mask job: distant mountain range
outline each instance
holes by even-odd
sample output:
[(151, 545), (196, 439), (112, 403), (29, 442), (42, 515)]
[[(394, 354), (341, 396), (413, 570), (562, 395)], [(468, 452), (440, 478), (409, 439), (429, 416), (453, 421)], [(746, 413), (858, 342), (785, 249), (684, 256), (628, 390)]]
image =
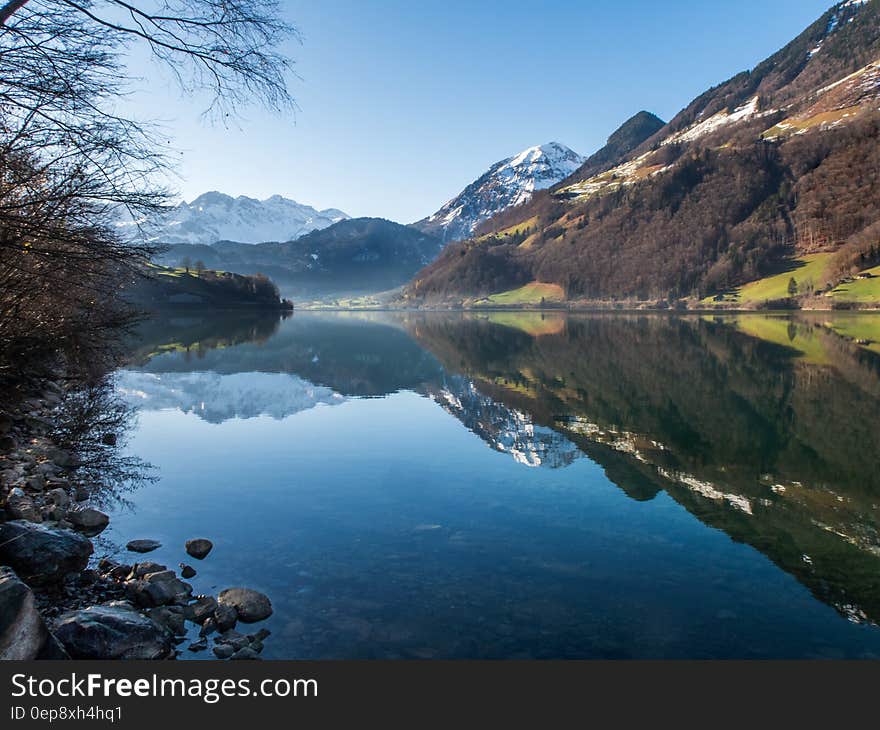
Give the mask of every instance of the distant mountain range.
[(290, 241), (316, 230), (324, 229), (350, 216), (337, 209), (319, 210), (276, 194), (263, 201), (244, 196), (234, 197), (218, 192), (207, 192), (189, 203), (182, 202), (145, 230), (146, 238), (151, 242), (167, 244), (210, 244), (223, 240), (252, 244), (270, 241)]
[(463, 239), (472, 235), (480, 224), (506, 209), (527, 202), (535, 191), (548, 188), (567, 177), (583, 164), (585, 159), (561, 143), (552, 142), (544, 145), (532, 147), (497, 163), (431, 216), (413, 224), (419, 229), (437, 236), (444, 242)]
[(443, 246), (439, 239), (411, 227), (376, 218), (344, 219), (291, 241), (250, 244), (222, 240), (213, 244), (175, 244), (156, 258), (159, 263), (177, 267), (200, 264), (205, 268), (247, 274), (263, 273), (277, 283), (285, 296), (297, 298), (315, 298), (330, 295), (375, 293), (390, 290), (405, 284), (414, 274), (437, 256)]
[[(525, 204), (507, 208), (473, 231), (477, 235), (446, 247), (441, 256), (417, 276), (403, 297), (407, 304), (476, 304), (499, 293), (512, 300), (525, 289), (540, 297), (556, 291), (561, 300), (589, 302), (637, 301), (658, 303), (687, 297), (692, 303), (726, 296), (745, 283), (775, 275), (796, 278), (792, 291), (816, 300), (858, 272), (868, 272), (880, 261), (880, 0), (849, 0), (837, 3), (794, 40), (762, 63), (703, 93), (664, 126), (655, 116), (640, 112), (610, 137), (608, 145), (559, 183), (535, 192)], [(450, 222), (457, 206), (449, 205)]]

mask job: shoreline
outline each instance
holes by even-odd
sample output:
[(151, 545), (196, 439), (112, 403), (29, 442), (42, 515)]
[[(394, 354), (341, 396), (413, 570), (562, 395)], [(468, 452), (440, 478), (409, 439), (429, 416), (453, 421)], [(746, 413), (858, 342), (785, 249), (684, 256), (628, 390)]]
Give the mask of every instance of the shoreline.
[[(196, 569), (182, 562), (180, 574), (143, 556), (160, 545), (150, 540), (134, 540), (99, 559), (93, 541), (110, 523), (102, 495), (109, 485), (99, 483), (102, 464), (115, 456), (122, 434), (102, 428), (103, 420), (88, 433), (89, 447), (77, 451), (57, 436), (63, 434), (84, 384), (73, 378), (58, 374), (21, 383), (14, 403), (6, 402), (0, 408), (0, 614), (0, 659), (176, 659), (196, 626), (199, 637), (185, 648), (194, 653), (212, 648), (216, 659), (257, 659), (270, 632), (263, 628), (249, 635), (236, 630), (236, 625), (261, 621), (273, 613), (268, 597), (245, 588), (230, 588), (214, 596), (194, 594), (193, 586), (181, 578), (196, 576)], [(182, 560), (190, 562), (205, 559), (213, 546), (209, 540), (195, 539), (180, 547)], [(122, 562), (115, 557), (126, 550), (138, 560)], [(87, 464), (83, 459), (97, 450), (98, 460)]]
[(546, 314), (559, 313), (604, 314), (645, 314), (684, 315), (731, 314), (785, 314), (792, 315), (800, 313), (845, 314), (875, 314), (880, 313), (880, 307), (840, 308), (819, 309), (815, 308), (729, 308), (723, 307), (679, 308), (641, 307), (561, 306), (557, 307), (521, 305), (514, 306), (472, 307), (455, 306), (395, 307), (390, 306), (376, 307), (305, 307), (299, 304), (293, 312), (315, 313), (326, 312), (348, 312), (353, 313), (376, 312), (428, 313), (534, 312)]

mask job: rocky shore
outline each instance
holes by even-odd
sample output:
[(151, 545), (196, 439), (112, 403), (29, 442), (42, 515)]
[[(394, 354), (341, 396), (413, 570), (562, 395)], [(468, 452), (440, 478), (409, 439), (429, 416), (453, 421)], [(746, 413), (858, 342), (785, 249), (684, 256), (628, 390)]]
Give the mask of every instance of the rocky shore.
[[(273, 611), (267, 596), (247, 588), (229, 588), (215, 596), (195, 595), (192, 584), (184, 582), (198, 574), (192, 564), (180, 563), (180, 574), (151, 560), (120, 560), (121, 549), (97, 560), (93, 539), (109, 526), (110, 516), (102, 510), (101, 485), (95, 482), (94, 470), (86, 468), (75, 448), (62, 448), (55, 437), (68, 398), (75, 386), (52, 380), (33, 384), (13, 402), (0, 406), (0, 659), (174, 659), (184, 651), (199, 652), (210, 650), (217, 659), (258, 659), (270, 631), (263, 629), (250, 634), (237, 629), (266, 619)], [(213, 546), (206, 538), (196, 538), (181, 546), (181, 559), (206, 560)], [(161, 547), (158, 542), (138, 536), (126, 545), (125, 553), (133, 558)], [(117, 433), (107, 431), (92, 435), (92, 442), (109, 451), (117, 448)]]

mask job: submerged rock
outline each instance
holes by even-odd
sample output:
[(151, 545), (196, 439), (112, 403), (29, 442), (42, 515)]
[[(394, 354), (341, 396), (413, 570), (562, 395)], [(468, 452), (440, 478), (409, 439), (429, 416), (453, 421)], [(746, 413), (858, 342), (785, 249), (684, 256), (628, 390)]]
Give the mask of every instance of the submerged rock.
[(248, 646), (240, 649), (231, 656), (230, 660), (260, 660), (261, 658), (257, 651)]
[(191, 556), (197, 559), (202, 560), (209, 554), (213, 547), (213, 544), (210, 540), (202, 538), (187, 540), (185, 546), (186, 552)]
[(60, 582), (67, 574), (82, 571), (87, 566), (88, 560), (93, 551), (93, 546), (88, 539), (69, 530), (57, 528), (50, 528), (40, 524), (19, 520), (0, 524), (0, 563), (12, 567), (21, 578), (27, 582), (36, 584)]
[(170, 631), (133, 608), (122, 603), (115, 603), (109, 605), (93, 606), (83, 610), (70, 612), (61, 617), (55, 629), (55, 635), (73, 659), (113, 659), (144, 660), (169, 658), (173, 650), (173, 637)]
[(228, 606), (235, 609), (239, 620), (245, 623), (251, 623), (263, 620), (269, 617), (273, 612), (270, 600), (267, 596), (255, 590), (243, 588), (230, 588), (221, 592), (218, 597), (219, 605)]
[(36, 606), (35, 598), (29, 587), (18, 578), (13, 570), (7, 567), (0, 567), (0, 660), (31, 660), (41, 658), (64, 658), (64, 652), (59, 651)]
[(155, 540), (149, 539), (138, 539), (127, 542), (126, 549), (132, 552), (141, 553), (145, 553), (153, 551), (161, 547), (161, 543)]
[(248, 637), (235, 630), (228, 630), (215, 639), (215, 645), (226, 645), (230, 647), (235, 651), (247, 646), (251, 643)]

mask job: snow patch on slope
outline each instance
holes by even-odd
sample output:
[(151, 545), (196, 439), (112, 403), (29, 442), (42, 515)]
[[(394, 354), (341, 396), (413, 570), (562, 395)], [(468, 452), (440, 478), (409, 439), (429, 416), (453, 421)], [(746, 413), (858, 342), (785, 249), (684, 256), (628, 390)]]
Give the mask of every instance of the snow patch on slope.
[(672, 135), (663, 141), (662, 144), (668, 144), (678, 142), (691, 142), (716, 131), (721, 128), (756, 116), (758, 112), (759, 97), (755, 96), (745, 104), (737, 108), (731, 113), (723, 110), (679, 133)]
[[(808, 58), (811, 58), (821, 51), (825, 39), (835, 31), (840, 26), (842, 12), (850, 8), (857, 9), (871, 1), (869, 0), (848, 0), (839, 5), (830, 19), (823, 38), (818, 43), (815, 47), (808, 52)], [(853, 22), (853, 17), (848, 17), (847, 22)]]

